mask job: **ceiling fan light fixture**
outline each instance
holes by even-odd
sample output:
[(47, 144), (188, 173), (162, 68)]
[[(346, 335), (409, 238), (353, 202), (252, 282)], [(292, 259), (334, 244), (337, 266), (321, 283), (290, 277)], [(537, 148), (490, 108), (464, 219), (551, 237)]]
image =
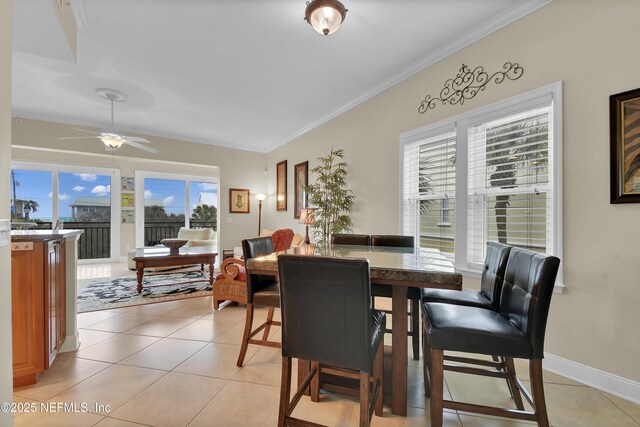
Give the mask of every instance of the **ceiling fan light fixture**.
[(338, 30), (345, 18), (347, 10), (341, 2), (337, 0), (313, 0), (308, 2), (305, 12), (305, 20), (319, 33), (325, 35), (331, 34)]
[(103, 134), (103, 135), (100, 139), (105, 145), (106, 146), (113, 149), (116, 149), (123, 145), (125, 141), (118, 135), (112, 134)]

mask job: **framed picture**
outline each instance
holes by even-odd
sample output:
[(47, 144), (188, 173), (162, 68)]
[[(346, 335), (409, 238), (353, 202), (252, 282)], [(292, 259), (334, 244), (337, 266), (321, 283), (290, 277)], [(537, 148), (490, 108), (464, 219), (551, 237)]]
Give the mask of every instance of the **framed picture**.
[(294, 165), (294, 189), (295, 193), (294, 198), (294, 218), (299, 219), (300, 217), (301, 210), (306, 207), (306, 193), (305, 188), (308, 184), (308, 161), (307, 161)]
[(121, 193), (121, 207), (124, 208), (132, 208), (135, 206), (134, 203), (135, 202), (133, 193)]
[(250, 189), (229, 189), (229, 213), (241, 213), (250, 214)]
[(121, 177), (121, 190), (124, 191), (133, 192), (134, 190), (134, 178), (132, 177)]
[(640, 202), (640, 88), (630, 91), (610, 96), (610, 181), (611, 195), (610, 193), (610, 203), (623, 203)]
[(285, 160), (280, 162), (276, 166), (276, 211), (287, 211), (287, 161)]

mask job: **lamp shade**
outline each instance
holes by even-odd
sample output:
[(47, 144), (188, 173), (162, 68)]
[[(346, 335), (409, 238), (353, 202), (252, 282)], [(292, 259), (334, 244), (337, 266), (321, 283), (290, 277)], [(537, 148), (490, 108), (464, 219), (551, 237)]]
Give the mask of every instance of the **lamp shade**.
[(267, 198), (267, 194), (261, 193), (259, 193), (255, 196), (258, 201), (263, 201)]
[(315, 30), (321, 34), (328, 35), (334, 33), (340, 26), (345, 19), (347, 10), (341, 2), (336, 0), (315, 0), (308, 2), (305, 12), (305, 19)]
[(300, 224), (304, 224), (308, 225), (316, 223), (315, 222), (315, 209), (313, 208), (303, 208), (305, 209), (301, 209), (301, 211), (299, 221)]

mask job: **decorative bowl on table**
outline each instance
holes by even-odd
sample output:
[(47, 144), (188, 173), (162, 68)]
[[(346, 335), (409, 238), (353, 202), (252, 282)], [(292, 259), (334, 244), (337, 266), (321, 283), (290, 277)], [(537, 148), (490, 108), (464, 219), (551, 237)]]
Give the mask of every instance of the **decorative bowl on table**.
[(164, 246), (170, 248), (170, 254), (178, 254), (179, 252), (179, 248), (180, 248), (188, 243), (188, 240), (175, 238), (171, 238), (167, 239), (163, 239), (159, 242)]

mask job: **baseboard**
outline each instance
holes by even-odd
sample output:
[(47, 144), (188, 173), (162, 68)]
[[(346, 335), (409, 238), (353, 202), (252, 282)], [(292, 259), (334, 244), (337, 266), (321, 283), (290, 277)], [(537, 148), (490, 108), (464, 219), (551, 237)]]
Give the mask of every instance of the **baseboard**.
[(77, 331), (74, 336), (67, 336), (64, 343), (60, 349), (60, 353), (72, 352), (77, 350), (78, 349), (80, 344), (79, 338), (79, 334)]
[(557, 356), (546, 353), (543, 362), (543, 367), (547, 370), (592, 387), (633, 402), (640, 405), (640, 382), (635, 381), (622, 377)]

